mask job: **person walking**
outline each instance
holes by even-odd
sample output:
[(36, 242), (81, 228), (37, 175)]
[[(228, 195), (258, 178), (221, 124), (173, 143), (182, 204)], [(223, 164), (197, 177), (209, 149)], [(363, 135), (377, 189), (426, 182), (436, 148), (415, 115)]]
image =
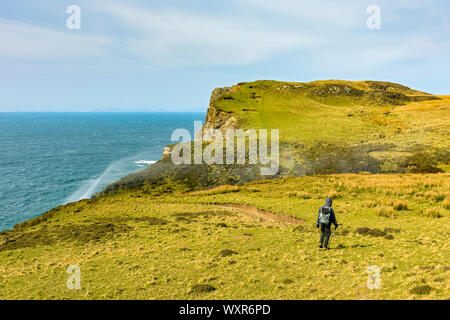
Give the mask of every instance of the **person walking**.
[(331, 230), (331, 224), (335, 224), (335, 230), (338, 226), (334, 210), (331, 208), (332, 204), (332, 198), (326, 198), (325, 205), (320, 207), (316, 224), (318, 229), (320, 226), (321, 236), (320, 234), (319, 248), (324, 248), (326, 251), (328, 248), (328, 243), (330, 238)]

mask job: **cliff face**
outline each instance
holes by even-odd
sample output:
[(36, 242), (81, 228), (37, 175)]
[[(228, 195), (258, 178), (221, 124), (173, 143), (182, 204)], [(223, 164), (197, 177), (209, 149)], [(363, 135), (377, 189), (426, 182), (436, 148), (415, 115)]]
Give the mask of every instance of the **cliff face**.
[[(208, 141), (214, 138), (212, 136), (208, 131), (211, 129), (217, 129), (221, 130), (224, 135), (227, 129), (239, 129), (239, 122), (235, 116), (233, 112), (226, 112), (217, 108), (215, 103), (219, 98), (225, 94), (230, 93), (236, 92), (239, 86), (234, 86), (232, 87), (228, 87), (216, 88), (212, 91), (206, 117), (203, 125), (201, 129), (202, 135), (202, 139)], [(175, 145), (169, 145), (164, 148), (162, 154), (161, 159), (170, 159), (172, 150)]]
[(226, 129), (235, 129), (239, 128), (239, 122), (232, 112), (226, 112), (221, 110), (216, 107), (215, 102), (220, 97), (225, 94), (234, 92), (237, 90), (236, 86), (234, 87), (228, 87), (218, 88), (214, 89), (211, 95), (209, 106), (205, 120), (205, 122), (202, 128), (202, 133), (205, 140), (210, 140), (211, 136), (207, 133), (209, 129), (219, 129), (225, 134)]

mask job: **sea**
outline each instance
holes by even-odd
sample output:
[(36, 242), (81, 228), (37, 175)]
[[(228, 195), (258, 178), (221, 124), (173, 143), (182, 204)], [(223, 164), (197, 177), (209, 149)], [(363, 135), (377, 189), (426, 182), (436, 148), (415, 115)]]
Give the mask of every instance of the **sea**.
[(87, 198), (102, 190), (104, 186), (129, 174), (143, 169), (160, 159), (164, 147), (172, 143), (171, 138), (172, 132), (178, 128), (188, 129), (193, 135), (195, 121), (203, 121), (206, 113), (88, 113), (0, 113), (0, 231), (12, 229), (17, 223), (36, 217), (57, 206)]

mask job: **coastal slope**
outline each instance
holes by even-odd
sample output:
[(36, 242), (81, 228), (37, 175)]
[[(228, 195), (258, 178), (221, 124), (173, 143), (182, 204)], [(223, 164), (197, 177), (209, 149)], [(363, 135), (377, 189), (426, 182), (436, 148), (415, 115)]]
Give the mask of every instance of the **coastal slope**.
[[(103, 192), (90, 199), (61, 206), (0, 233), (0, 299), (446, 299), (450, 297), (449, 232), (443, 232), (450, 222), (449, 164), (450, 96), (435, 96), (392, 83), (367, 81), (357, 82), (331, 80), (306, 83), (257, 81), (214, 90), (203, 129), (280, 129), (280, 171), (270, 178), (260, 175), (258, 165), (174, 165), (170, 159), (171, 145), (159, 162), (104, 188)], [(317, 210), (328, 196), (332, 199), (339, 226), (332, 238), (329, 251), (318, 250)], [(70, 289), (67, 284), (75, 267), (80, 269), (80, 289)], [(380, 289), (371, 289), (368, 283), (374, 270), (380, 271)]]
[(374, 173), (429, 173), (450, 171), (450, 97), (433, 95), (411, 89), (402, 85), (388, 82), (327, 80), (305, 83), (270, 81), (243, 82), (233, 86), (213, 90), (203, 129), (204, 136), (208, 129), (219, 129), (224, 133), (229, 129), (279, 129), (280, 151), (280, 169), (274, 176), (261, 176), (258, 165), (173, 165), (170, 155), (173, 146), (168, 147), (162, 160), (156, 164), (106, 187), (104, 193), (114, 192), (122, 188), (144, 187), (176, 181), (182, 184), (189, 190), (228, 184), (241, 184), (252, 181), (289, 176), (299, 176), (321, 174), (369, 172)]

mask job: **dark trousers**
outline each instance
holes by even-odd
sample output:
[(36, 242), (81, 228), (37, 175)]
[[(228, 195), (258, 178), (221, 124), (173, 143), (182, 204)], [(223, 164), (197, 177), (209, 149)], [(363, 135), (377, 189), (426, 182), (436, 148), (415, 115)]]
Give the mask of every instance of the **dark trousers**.
[(320, 225), (321, 234), (320, 239), (320, 245), (322, 245), (327, 248), (329, 240), (331, 232), (331, 225), (321, 224)]

